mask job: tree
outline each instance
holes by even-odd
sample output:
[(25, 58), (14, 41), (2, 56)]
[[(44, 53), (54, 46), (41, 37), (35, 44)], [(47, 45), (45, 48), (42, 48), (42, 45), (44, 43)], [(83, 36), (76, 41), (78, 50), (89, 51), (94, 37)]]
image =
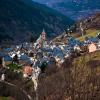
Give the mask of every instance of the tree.
[(33, 35), (31, 34), (29, 37), (29, 42), (33, 43), (35, 40)]

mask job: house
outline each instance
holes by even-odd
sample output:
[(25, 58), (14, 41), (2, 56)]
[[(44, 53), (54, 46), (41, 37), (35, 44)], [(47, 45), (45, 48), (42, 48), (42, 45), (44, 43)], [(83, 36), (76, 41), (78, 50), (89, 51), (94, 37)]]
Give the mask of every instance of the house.
[(69, 57), (70, 57), (71, 53), (69, 52), (67, 52), (64, 56), (65, 59)]
[(0, 57), (4, 57), (5, 55), (5, 53), (1, 52), (0, 53)]
[(51, 56), (49, 59), (49, 60), (48, 64), (52, 65), (53, 63), (55, 66), (56, 62), (56, 59), (55, 58)]
[(61, 67), (61, 65), (64, 61), (65, 60), (58, 57), (55, 57), (56, 63), (58, 67)]
[(98, 33), (97, 34), (97, 38), (100, 39), (100, 32)]
[(19, 59), (19, 64), (23, 64), (21, 65), (26, 64), (31, 64), (31, 60), (30, 59), (26, 54), (22, 53)]
[(28, 56), (30, 57), (34, 57), (34, 52), (30, 51), (32, 52), (28, 52)]
[(36, 57), (38, 59), (44, 58), (43, 57), (43, 52), (37, 52)]
[(92, 43), (88, 45), (89, 54), (90, 53), (95, 52), (97, 49), (97, 45), (96, 44), (92, 42)]
[(12, 58), (17, 54), (14, 52), (10, 52), (8, 53), (11, 58)]
[(96, 37), (86, 37), (85, 41), (83, 42), (87, 45), (91, 43), (91, 42), (96, 43), (98, 42), (98, 38)]
[(33, 63), (33, 66), (31, 67), (38, 67), (36, 66), (40, 67), (41, 65), (41, 64), (40, 60), (35, 59)]
[(76, 44), (74, 47), (74, 51), (80, 52), (81, 50), (80, 46)]
[(54, 49), (53, 47), (53, 55), (59, 57), (64, 57), (64, 55), (62, 51), (59, 47), (55, 47)]
[(23, 77), (25, 78), (31, 76), (33, 72), (32, 67), (28, 66), (24, 66), (23, 69)]
[(65, 54), (69, 52), (71, 51), (69, 50), (73, 49), (69, 46), (68, 45), (64, 46), (64, 50), (63, 53)]
[(84, 45), (80, 47), (82, 51), (80, 52), (83, 53), (88, 52), (88, 45), (85, 45), (84, 43)]
[(92, 42), (97, 43), (99, 39), (96, 37), (91, 37), (88, 39)]
[(14, 49), (10, 48), (4, 48), (3, 51), (6, 52), (10, 52)]
[(63, 51), (64, 50), (64, 46), (63, 45), (59, 45), (59, 48)]
[(12, 63), (12, 58), (9, 56), (7, 55), (3, 57), (0, 57), (0, 67), (6, 67), (4, 66), (8, 65)]
[(20, 60), (29, 60), (29, 58), (26, 54), (22, 53), (20, 57)]
[(68, 40), (68, 44), (70, 47), (74, 47), (76, 44), (80, 46), (81, 45), (83, 44), (78, 40), (76, 40), (76, 39), (72, 37)]

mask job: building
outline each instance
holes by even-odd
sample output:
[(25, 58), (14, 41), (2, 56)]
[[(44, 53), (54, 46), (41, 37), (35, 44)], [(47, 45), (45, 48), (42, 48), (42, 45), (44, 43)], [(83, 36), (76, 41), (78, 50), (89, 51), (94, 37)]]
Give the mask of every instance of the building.
[(97, 49), (97, 45), (94, 43), (92, 43), (88, 45), (89, 54), (90, 53), (95, 52)]
[(23, 77), (27, 77), (31, 75), (32, 75), (32, 70), (33, 72), (32, 67), (28, 66), (24, 66), (23, 71)]
[(46, 46), (47, 45), (46, 36), (46, 31), (45, 33), (44, 28), (42, 32), (43, 33), (41, 33), (39, 38), (37, 40), (35, 44), (35, 48), (41, 48)]

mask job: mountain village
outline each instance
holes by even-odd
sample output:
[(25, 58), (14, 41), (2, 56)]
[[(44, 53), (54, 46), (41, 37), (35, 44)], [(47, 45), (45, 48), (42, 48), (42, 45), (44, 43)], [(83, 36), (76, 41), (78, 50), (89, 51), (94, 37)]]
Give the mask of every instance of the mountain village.
[[(81, 42), (81, 41), (78, 40), (71, 36), (68, 36), (66, 39), (66, 41), (69, 41), (66, 44), (64, 43), (61, 44), (53, 42), (54, 41), (48, 41), (46, 37), (46, 33), (44, 29), (43, 29), (42, 33), (41, 33), (39, 38), (37, 39), (35, 43), (30, 43), (26, 42), (19, 45), (13, 45), (9, 48), (0, 48), (0, 64), (1, 68), (13, 69), (14, 72), (23, 73), (23, 77), (32, 79), (32, 80), (34, 84), (34, 88), (36, 92), (38, 85), (38, 76), (44, 74), (45, 74), (47, 68), (53, 66), (58, 66), (58, 68), (60, 68), (67, 58), (71, 57), (71, 56), (75, 57), (83, 55), (85, 53), (92, 53), (97, 51), (100, 50), (100, 39), (99, 37), (100, 33), (97, 33), (97, 36), (93, 37), (89, 37), (85, 39), (87, 40)], [(6, 79), (5, 75), (6, 77), (5, 73), (2, 73), (1, 76), (1, 80), (5, 80)], [(14, 66), (15, 64), (16, 66), (16, 67)]]
[(56, 0), (0, 0), (0, 100), (100, 100), (100, 1), (98, 0)]
[[(98, 51), (100, 51), (100, 32), (97, 32), (94, 37), (90, 36), (84, 36), (85, 32), (84, 28), (81, 22), (80, 21), (79, 30), (79, 34), (81, 34), (81, 38), (82, 37), (86, 38), (82, 41), (71, 35), (72, 30), (68, 28), (67, 31), (67, 33), (61, 35), (52, 40), (48, 40), (47, 34), (46, 33), (44, 29), (43, 30), (40, 35), (38, 39), (34, 42), (26, 42), (16, 45), (12, 45), (8, 47), (4, 47), (0, 46), (0, 81), (3, 82), (7, 82), (8, 80), (6, 76), (8, 76), (5, 74), (7, 74), (5, 70), (13, 71), (15, 73), (23, 75), (21, 77), (27, 81), (27, 80), (31, 80), (33, 82), (34, 90), (36, 93), (36, 100), (38, 100), (38, 87), (39, 83), (38, 78), (41, 76), (46, 76), (53, 68), (57, 67), (57, 69), (63, 68), (62, 67), (62, 65), (70, 58), (75, 58), (83, 56), (86, 54), (88, 54), (90, 55)], [(28, 99), (30, 100), (34, 100), (29, 96), (28, 94)], [(64, 42), (63, 40), (64, 38)], [(3, 72), (2, 70), (3, 68)], [(68, 100), (70, 100), (69, 98)]]

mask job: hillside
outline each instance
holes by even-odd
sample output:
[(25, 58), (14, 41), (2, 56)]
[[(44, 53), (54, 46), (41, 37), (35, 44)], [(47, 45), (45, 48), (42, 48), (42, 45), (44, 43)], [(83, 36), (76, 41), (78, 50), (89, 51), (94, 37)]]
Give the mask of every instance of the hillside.
[(36, 39), (44, 28), (48, 34), (49, 37), (51, 38), (59, 34), (68, 26), (72, 24), (73, 24), (74, 21), (53, 10), (41, 4), (36, 3), (31, 1), (32, 0), (0, 0), (0, 41), (7, 39), (15, 41), (23, 41), (27, 39), (28, 39), (29, 35), (33, 34)]
[[(98, 51), (90, 54), (85, 54), (82, 56), (74, 58), (75, 59), (71, 58), (66, 59), (66, 60), (60, 68), (58, 68), (54, 66), (53, 66), (51, 71), (49, 67), (45, 75), (40, 75), (39, 79), (39, 83), (38, 94), (39, 100), (100, 100), (100, 87), (99, 89), (100, 83), (100, 51)], [(25, 94), (22, 94), (22, 93), (19, 88), (21, 88), (25, 90), (32, 98), (32, 100), (35, 100), (35, 92), (33, 88), (33, 84), (31, 81), (25, 80), (22, 77), (21, 79), (21, 74), (17, 74), (15, 71), (15, 73), (9, 70), (6, 70), (7, 80), (9, 82), (16, 85), (17, 86), (8, 86), (10, 85), (5, 86), (6, 84), (0, 82), (0, 92), (1, 96), (13, 96), (17, 100), (21, 100), (21, 98), (28, 100), (29, 99), (25, 99), (27, 96), (27, 94), (25, 98)], [(19, 91), (17, 94), (16, 91)]]
[[(64, 64), (61, 69), (57, 70), (58, 71), (50, 76), (44, 77), (46, 78), (41, 79), (40, 83), (39, 92), (39, 96), (41, 100), (44, 100), (43, 96), (44, 98), (45, 96), (45, 100), (99, 100), (100, 98), (100, 94), (99, 96), (100, 91), (99, 87), (100, 81), (100, 51), (99, 51), (92, 54), (87, 54), (83, 56), (73, 59), (66, 59), (65, 63)], [(42, 90), (44, 90), (44, 94), (43, 92)]]
[(32, 0), (35, 1), (45, 4), (50, 7), (55, 9), (59, 11), (65, 15), (69, 16), (74, 19), (77, 20), (79, 18), (83, 18), (89, 15), (94, 14), (94, 13), (99, 11), (100, 13), (100, 0), (94, 0), (96, 1), (92, 0)]
[[(81, 20), (77, 22), (73, 25), (71, 26), (69, 32), (72, 37), (73, 35), (73, 37), (78, 39), (79, 40), (83, 41), (85, 38), (86, 37), (92, 37), (90, 36), (95, 37), (96, 37), (97, 33), (99, 33), (100, 31), (100, 13), (97, 13), (93, 15)], [(63, 42), (66, 43), (67, 41), (67, 37), (68, 39), (67, 34), (68, 33), (66, 28), (66, 32), (65, 32), (54, 39), (52, 40), (55, 42), (59, 42), (59, 43)], [(84, 28), (86, 33), (85, 33), (83, 37), (81, 36), (80, 31), (80, 27), (79, 29), (80, 25), (80, 22), (84, 23), (83, 24), (83, 28)], [(70, 32), (71, 31), (73, 32)]]
[[(92, 37), (90, 36), (95, 37), (96, 37), (97, 33), (99, 33), (100, 31), (100, 13), (98, 13), (94, 15), (89, 17), (89, 18), (83, 20), (84, 25), (82, 26), (85, 27), (86, 34), (82, 37), (80, 36), (77, 38), (82, 41), (83, 39), (84, 41), (85, 37)], [(78, 24), (78, 26), (79, 26), (79, 25)]]

